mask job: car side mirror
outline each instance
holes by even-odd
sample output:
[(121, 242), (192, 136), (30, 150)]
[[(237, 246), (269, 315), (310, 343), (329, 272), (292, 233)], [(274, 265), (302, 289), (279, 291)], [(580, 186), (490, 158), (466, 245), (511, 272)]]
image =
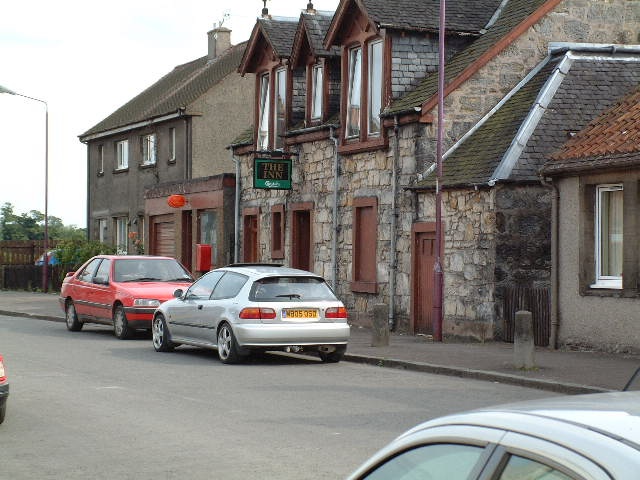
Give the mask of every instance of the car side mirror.
[(184, 293), (182, 289), (177, 289), (173, 292), (173, 296), (176, 298), (182, 298), (183, 294)]

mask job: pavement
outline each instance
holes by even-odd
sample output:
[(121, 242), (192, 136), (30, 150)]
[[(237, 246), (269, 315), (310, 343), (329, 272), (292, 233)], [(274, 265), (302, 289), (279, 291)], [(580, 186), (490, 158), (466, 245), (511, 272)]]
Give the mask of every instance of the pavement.
[[(606, 353), (587, 351), (556, 350), (536, 346), (535, 355), (535, 368), (526, 370), (514, 368), (514, 344), (493, 341), (482, 343), (470, 343), (455, 341), (434, 342), (428, 336), (391, 334), (388, 346), (372, 346), (373, 341), (372, 330), (352, 325), (351, 337), (344, 361), (367, 364), (385, 368), (395, 368), (427, 373), (438, 374), (509, 384), (566, 394), (592, 393), (623, 389), (640, 367), (640, 355)], [(11, 291), (0, 291), (0, 315), (23, 317), (60, 322), (64, 322), (64, 314), (58, 303), (58, 294)], [(640, 373), (628, 389), (640, 391)]]

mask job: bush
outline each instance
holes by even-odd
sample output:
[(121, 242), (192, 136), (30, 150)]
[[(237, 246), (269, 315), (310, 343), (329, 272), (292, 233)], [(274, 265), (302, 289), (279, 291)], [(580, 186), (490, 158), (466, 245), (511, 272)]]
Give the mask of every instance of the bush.
[(116, 248), (110, 245), (95, 241), (77, 240), (62, 241), (55, 250), (55, 254), (61, 264), (65, 266), (70, 271), (76, 270), (85, 262), (94, 256), (102, 254), (116, 254)]

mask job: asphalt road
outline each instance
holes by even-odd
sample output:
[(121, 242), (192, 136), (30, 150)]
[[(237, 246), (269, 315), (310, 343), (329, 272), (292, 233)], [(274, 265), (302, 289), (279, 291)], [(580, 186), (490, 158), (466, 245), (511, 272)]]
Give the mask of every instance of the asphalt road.
[(0, 427), (0, 478), (15, 479), (250, 479), (342, 479), (370, 455), (406, 429), (426, 419), (464, 409), (552, 395), (546, 392), (507, 385), (346, 363), (324, 364), (311, 357), (269, 354), (240, 365), (221, 365), (215, 352), (181, 347), (172, 353), (156, 353), (148, 336), (119, 342), (106, 327), (86, 325), (82, 332), (70, 333), (62, 323), (0, 316), (0, 352), (4, 355), (11, 387), (6, 421)]

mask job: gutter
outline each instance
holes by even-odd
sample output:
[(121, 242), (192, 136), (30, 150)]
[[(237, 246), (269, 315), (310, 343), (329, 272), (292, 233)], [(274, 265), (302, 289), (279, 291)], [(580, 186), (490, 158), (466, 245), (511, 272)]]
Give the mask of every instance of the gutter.
[(333, 202), (332, 225), (333, 232), (332, 239), (332, 250), (331, 254), (332, 268), (332, 275), (331, 280), (333, 289), (337, 289), (338, 264), (337, 260), (338, 240), (339, 229), (338, 220), (338, 200), (339, 178), (339, 164), (338, 139), (334, 134), (334, 127), (330, 126), (330, 138), (334, 145), (334, 163), (333, 167), (334, 183)]
[(182, 117), (184, 116), (184, 108), (181, 108), (176, 112), (147, 120), (104, 131), (84, 136), (85, 135), (79, 136), (80, 141), (83, 143), (93, 140), (113, 135), (139, 128), (155, 124)]
[(397, 179), (397, 172), (399, 161), (399, 131), (398, 116), (394, 116), (394, 133), (393, 154), (392, 177), (391, 221), (390, 267), (389, 290), (389, 300), (388, 323), (390, 331), (396, 328), (395, 322), (395, 299), (396, 287), (397, 265), (397, 214), (396, 199), (398, 190)]
[(240, 223), (239, 216), (240, 210), (241, 170), (240, 159), (235, 156), (231, 150), (231, 159), (235, 166), (235, 188), (234, 211), (234, 263), (239, 263), (240, 229)]
[(558, 263), (559, 259), (559, 205), (560, 195), (558, 187), (556, 183), (548, 180), (544, 177), (540, 176), (541, 184), (545, 187), (552, 189), (553, 193), (552, 199), (551, 234), (551, 320), (549, 342), (551, 348), (558, 350), (558, 342), (560, 323), (559, 296), (559, 267)]

